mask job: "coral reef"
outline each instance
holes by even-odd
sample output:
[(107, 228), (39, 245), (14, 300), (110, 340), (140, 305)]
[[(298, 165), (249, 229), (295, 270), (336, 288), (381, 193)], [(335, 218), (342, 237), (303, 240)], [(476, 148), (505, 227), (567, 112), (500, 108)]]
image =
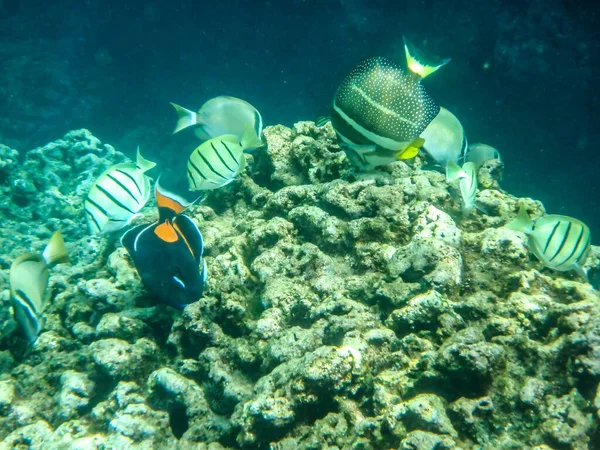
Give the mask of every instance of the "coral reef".
[[(499, 190), (494, 167), (485, 166), (487, 183), (477, 198), (488, 214), (476, 212), (465, 218), (442, 173), (421, 170), (421, 161), (392, 163), (375, 174), (357, 175), (336, 143), (332, 128), (302, 121), (291, 129), (278, 125), (264, 130), (267, 146), (250, 156), (246, 172), (238, 181), (212, 193), (188, 211), (203, 234), (209, 275), (205, 296), (180, 312), (156, 302), (145, 292), (133, 266), (115, 236), (94, 238), (87, 236), (81, 210), (84, 194), (97, 174), (125, 157), (84, 130), (71, 132), (61, 140), (27, 153), (22, 164), (17, 151), (0, 147), (0, 207), (4, 216), (0, 265), (0, 449), (30, 448), (329, 449), (433, 449), (598, 448), (600, 415), (600, 299), (595, 289), (572, 274), (544, 270), (527, 249), (525, 236), (502, 227), (515, 216), (520, 201), (537, 217), (545, 212), (540, 202), (517, 198)], [(8, 272), (11, 259), (27, 249), (40, 250), (54, 229), (62, 229), (73, 264), (52, 269), (53, 302), (47, 307), (43, 332), (32, 347), (12, 331), (9, 309)], [(599, 272), (600, 249), (593, 246), (586, 267), (593, 281)]]

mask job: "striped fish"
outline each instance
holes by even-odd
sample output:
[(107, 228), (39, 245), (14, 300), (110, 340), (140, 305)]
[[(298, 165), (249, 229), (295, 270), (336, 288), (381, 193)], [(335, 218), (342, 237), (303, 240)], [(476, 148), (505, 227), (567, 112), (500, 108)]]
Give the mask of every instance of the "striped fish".
[(236, 135), (225, 135), (208, 140), (196, 148), (189, 157), (187, 168), (187, 173), (189, 189), (193, 191), (202, 190), (210, 190), (222, 187), (233, 181), (244, 169), (245, 163), (244, 145)]
[(151, 191), (149, 177), (144, 173), (153, 168), (156, 164), (142, 157), (138, 147), (136, 163), (123, 163), (112, 166), (101, 174), (90, 189), (84, 203), (85, 214), (89, 230), (91, 234), (107, 233), (119, 230), (128, 224), (148, 201)]
[(240, 141), (248, 130), (252, 130), (252, 140), (247, 139), (246, 150), (259, 147), (264, 144), (260, 139), (263, 127), (262, 117), (257, 109), (249, 103), (241, 99), (228, 96), (218, 96), (204, 103), (197, 113), (182, 107), (174, 103), (171, 103), (178, 115), (178, 121), (173, 134), (193, 125), (195, 134), (202, 140), (207, 140), (224, 135), (235, 134)]
[(587, 275), (582, 267), (590, 250), (591, 240), (590, 230), (583, 222), (571, 217), (559, 215), (547, 215), (532, 221), (524, 207), (521, 205), (517, 218), (506, 226), (510, 229), (523, 232), (528, 235), (530, 249), (545, 266), (555, 270), (562, 271), (576, 270), (579, 275), (587, 281)]
[(49, 267), (67, 261), (67, 254), (61, 234), (58, 230), (51, 238), (42, 255), (27, 253), (19, 256), (12, 263), (10, 271), (10, 292), (14, 318), (24, 336), (32, 343), (36, 340), (43, 326), (42, 315), (49, 298), (48, 284), (49, 280)]
[(452, 182), (459, 179), (459, 185), (461, 194), (463, 201), (463, 211), (465, 215), (469, 214), (475, 205), (476, 196), (478, 183), (477, 178), (477, 168), (475, 164), (470, 162), (464, 164), (461, 169), (455, 162), (451, 161), (447, 163), (446, 170), (447, 181)]
[(444, 169), (450, 160), (457, 164), (463, 159), (467, 149), (467, 139), (462, 125), (455, 115), (441, 106), (439, 113), (429, 124), (421, 135), (425, 142), (422, 149), (436, 162), (434, 163)]

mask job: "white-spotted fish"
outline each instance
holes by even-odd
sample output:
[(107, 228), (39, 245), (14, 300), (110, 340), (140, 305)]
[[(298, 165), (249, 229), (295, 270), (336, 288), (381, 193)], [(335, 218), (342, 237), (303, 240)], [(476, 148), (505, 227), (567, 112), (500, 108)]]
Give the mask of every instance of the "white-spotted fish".
[[(246, 151), (264, 145), (260, 138), (263, 127), (262, 117), (256, 108), (249, 103), (238, 98), (227, 96), (220, 96), (211, 99), (204, 103), (197, 113), (171, 102), (179, 117), (174, 134), (188, 127), (195, 126), (194, 133), (202, 140), (208, 140), (219, 136), (232, 134), (238, 136), (239, 141), (246, 135), (247, 143)], [(248, 130), (254, 132), (248, 135)], [(250, 140), (248, 136), (253, 136)]]
[(140, 225), (129, 230), (122, 236), (121, 243), (129, 253), (146, 289), (160, 300), (177, 308), (182, 308), (186, 305), (197, 300), (202, 296), (207, 276), (206, 262), (203, 258), (203, 242), (202, 235), (193, 221), (182, 213), (191, 203), (182, 197), (163, 188), (157, 179), (155, 190), (156, 199), (159, 212), (159, 220), (152, 224)]
[(436, 117), (430, 122), (421, 135), (425, 142), (422, 148), (435, 162), (438, 167), (445, 168), (449, 162), (458, 163), (463, 159), (467, 149), (467, 139), (460, 121), (449, 111), (445, 108), (441, 107)]
[(411, 55), (411, 48), (405, 45), (408, 66), (411, 71), (407, 71), (393, 62), (383, 57), (373, 57), (362, 62), (346, 77), (336, 92), (333, 103), (331, 121), (341, 145), (352, 162), (360, 168), (367, 170), (400, 159), (409, 159), (415, 156), (423, 142), (421, 134), (438, 113), (440, 108), (429, 96), (420, 82), (422, 78), (432, 73), (446, 62), (430, 67)]
[(226, 135), (208, 140), (196, 148), (189, 157), (187, 169), (187, 173), (189, 188), (191, 191), (217, 189), (230, 183), (241, 173), (245, 166), (244, 139), (241, 143), (237, 135)]
[(478, 182), (477, 179), (477, 167), (472, 163), (465, 163), (461, 168), (455, 162), (449, 161), (446, 167), (446, 176), (448, 181), (452, 182), (459, 179), (459, 184), (461, 195), (463, 202), (463, 213), (468, 216), (475, 205)]
[(591, 236), (589, 228), (582, 222), (577, 219), (561, 215), (547, 215), (532, 221), (525, 208), (521, 205), (517, 218), (508, 224), (507, 228), (517, 231), (523, 232), (528, 236), (529, 248), (545, 266), (558, 271), (567, 271), (574, 270), (583, 278), (588, 281), (587, 275), (582, 267), (590, 250)]
[(470, 144), (464, 161), (473, 162), (479, 168), (488, 160), (496, 159), (502, 162), (501, 156), (498, 150), (495, 148), (486, 144), (480, 143)]
[(47, 288), (49, 280), (49, 267), (59, 263), (66, 262), (68, 258), (63, 239), (58, 230), (52, 236), (42, 255), (31, 253), (21, 255), (15, 259), (11, 266), (10, 273), (10, 288), (13, 316), (23, 334), (31, 344), (35, 342), (43, 326), (42, 314), (49, 300), (50, 293)]
[(107, 233), (115, 231), (126, 226), (137, 214), (147, 202), (151, 191), (149, 177), (144, 173), (153, 168), (156, 164), (142, 157), (138, 147), (136, 163), (122, 163), (110, 167), (98, 177), (88, 193), (84, 203), (85, 214), (90, 234)]

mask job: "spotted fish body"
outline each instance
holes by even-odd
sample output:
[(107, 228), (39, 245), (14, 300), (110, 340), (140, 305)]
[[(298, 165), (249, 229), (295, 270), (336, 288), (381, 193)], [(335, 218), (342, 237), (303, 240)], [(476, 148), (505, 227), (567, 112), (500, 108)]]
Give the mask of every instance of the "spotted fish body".
[(334, 98), (332, 116), (332, 124), (343, 144), (352, 147), (368, 146), (379, 147), (384, 151), (397, 152), (409, 146), (425, 129), (438, 113), (440, 108), (427, 93), (416, 76), (403, 70), (400, 66), (383, 57), (374, 57), (364, 61), (355, 68), (340, 85)]
[(208, 140), (196, 148), (189, 157), (187, 168), (187, 174), (189, 185), (189, 189), (193, 191), (217, 189), (230, 183), (240, 174), (245, 165), (244, 147), (239, 138), (235, 135), (225, 135)]

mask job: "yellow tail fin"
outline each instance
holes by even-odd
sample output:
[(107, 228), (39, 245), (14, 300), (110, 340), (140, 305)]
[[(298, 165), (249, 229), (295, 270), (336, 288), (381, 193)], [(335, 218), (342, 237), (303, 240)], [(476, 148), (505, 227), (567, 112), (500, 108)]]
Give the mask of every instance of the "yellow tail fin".
[(44, 251), (42, 255), (47, 264), (51, 266), (56, 264), (68, 262), (68, 256), (64, 241), (60, 232), (61, 231), (56, 231), (52, 236)]
[(421, 78), (424, 78), (433, 73), (446, 64), (451, 60), (450, 58), (442, 59), (430, 54), (427, 54), (423, 51), (417, 48), (405, 38), (403, 38), (407, 65), (410, 71)]

